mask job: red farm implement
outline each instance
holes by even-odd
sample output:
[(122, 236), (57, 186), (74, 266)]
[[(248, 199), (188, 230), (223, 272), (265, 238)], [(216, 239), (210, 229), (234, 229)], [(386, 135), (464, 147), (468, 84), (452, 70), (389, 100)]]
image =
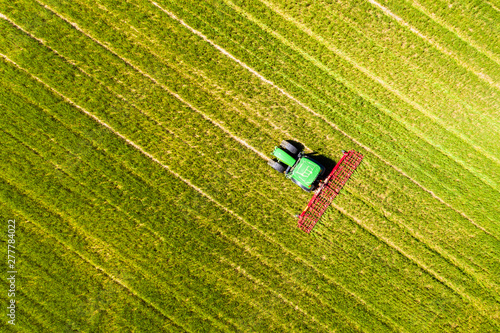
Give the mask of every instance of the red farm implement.
[(298, 221), (298, 227), (309, 234), (321, 217), (333, 200), (340, 192), (340, 191), (346, 183), (362, 160), (364, 156), (359, 153), (354, 151), (344, 152), (345, 153), (328, 176), (319, 186), (314, 195), (303, 212), (300, 215)]

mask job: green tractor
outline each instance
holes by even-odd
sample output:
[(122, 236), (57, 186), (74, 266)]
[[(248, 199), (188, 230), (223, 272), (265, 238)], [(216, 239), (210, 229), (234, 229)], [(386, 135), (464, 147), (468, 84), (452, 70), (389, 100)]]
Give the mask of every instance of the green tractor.
[(277, 160), (269, 160), (268, 164), (277, 171), (285, 174), (285, 177), (291, 180), (301, 188), (308, 192), (314, 191), (317, 188), (320, 177), (324, 174), (325, 168), (320, 164), (300, 151), (301, 150), (287, 140), (282, 141), (280, 148), (276, 146), (272, 154)]

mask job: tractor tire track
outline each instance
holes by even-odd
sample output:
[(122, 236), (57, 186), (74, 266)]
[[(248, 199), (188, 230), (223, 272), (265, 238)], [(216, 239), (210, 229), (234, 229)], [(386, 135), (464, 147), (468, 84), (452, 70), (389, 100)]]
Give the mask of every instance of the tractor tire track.
[(498, 56), (481, 45), (470, 39), (466, 36), (457, 28), (455, 28), (447, 24), (446, 21), (440, 18), (436, 15), (429, 12), (426, 8), (416, 1), (409, 2), (413, 7), (429, 18), (433, 21), (438, 25), (444, 28), (449, 31), (455, 35), (461, 40), (469, 45), (480, 53), (481, 53), (494, 62), (498, 65), (500, 65), (500, 58)]
[[(496, 124), (497, 120), (495, 116), (491, 116), (482, 112), (482, 107), (492, 109), (496, 109), (496, 106), (485, 105), (481, 107), (478, 105), (471, 105), (463, 98), (463, 94), (459, 91), (449, 88), (454, 84), (444, 82), (438, 77), (433, 77), (433, 79), (440, 88), (442, 93), (448, 95), (465, 109), (467, 114), (470, 113), (487, 120), (489, 125), (494, 126), (496, 132), (500, 132), (500, 127)], [(428, 43), (435, 49), (447, 56), (458, 64), (459, 58), (455, 59), (451, 51), (446, 51), (451, 54), (439, 51), (438, 47), (444, 48), (438, 43), (433, 41), (422, 34), (415, 28), (396, 15), (392, 14), (396, 17), (391, 16), (383, 10), (384, 14), (388, 17), (394, 20), (402, 27), (408, 29), (414, 34), (418, 32), (417, 36), (421, 39), (429, 39)], [(426, 75), (433, 75), (431, 74), (422, 74), (420, 68), (413, 62), (394, 52), (375, 40), (370, 40), (381, 49), (387, 50), (390, 55), (400, 60), (411, 69), (411, 72), (417, 74), (417, 76), (427, 84), (427, 79)], [(366, 33), (359, 29), (357, 23), (340, 13), (337, 13), (343, 21), (359, 33), (360, 33), (367, 37)], [(482, 77), (487, 76), (483, 73), (472, 70), (468, 70), (469, 66), (463, 61), (465, 67), (461, 66), (465, 70), (473, 74), (476, 74)], [(490, 88), (496, 89), (496, 86), (490, 86)], [(500, 90), (500, 84), (498, 84), (498, 90)], [(380, 9), (381, 8), (373, 4), (375, 6)], [(495, 82), (492, 78), (491, 82)]]
[[(265, 289), (270, 291), (274, 295), (282, 301), (288, 306), (294, 308), (296, 311), (298, 306), (272, 289), (268, 287), (261, 282), (256, 280), (252, 282), (262, 287), (265, 287)], [(232, 238), (219, 228), (214, 228), (218, 233), (229, 241), (233, 243), (241, 249), (245, 250), (246, 246), (238, 241)], [(113, 207), (127, 215), (131, 219), (137, 222), (137, 226), (141, 224), (137, 219), (130, 215), (125, 211), (124, 211), (117, 206), (108, 201), (108, 204)], [(261, 261), (263, 265), (268, 267), (275, 270), (274, 266), (270, 265), (266, 262), (262, 262), (263, 258), (252, 251), (246, 251), (251, 254), (257, 259)], [(322, 324), (315, 319), (314, 316), (308, 314), (304, 311), (299, 309), (301, 313), (305, 315), (310, 317), (312, 321), (322, 325)], [(23, 143), (26, 147), (42, 157), (44, 157), (44, 155), (32, 147), (27, 145), (27, 143)], [(76, 183), (83, 187), (88, 188), (77, 180), (68, 174), (65, 174)], [(150, 231), (158, 237), (158, 239), (162, 239), (162, 236), (158, 235), (156, 231), (146, 226), (145, 228)], [(105, 199), (91, 190), (92, 195), (86, 197), (89, 198), (100, 197), (101, 199)], [(62, 148), (62, 150), (66, 151), (70, 154), (73, 154), (68, 151), (55, 140), (49, 140)], [(219, 275), (209, 267), (205, 265), (204, 266), (208, 271), (212, 272), (214, 276)], [(322, 306), (330, 307), (330, 305), (326, 303), (322, 302), (321, 298), (316, 295), (317, 299), (324, 305)], [(303, 286), (295, 281), (292, 281), (297, 285), (305, 292), (305, 290)], [(58, 169), (62, 170), (61, 168), (54, 164), (50, 161), (47, 161)], [(242, 274), (248, 279), (249, 274)], [(229, 259), (221, 257), (222, 260), (227, 260)], [(130, 169), (127, 170), (133, 173), (135, 172)], [(108, 155), (111, 159), (115, 158), (112, 156)], [(284, 272), (278, 271), (280, 274), (284, 274)], [(196, 261), (194, 257), (190, 258)], [(235, 293), (241, 296), (239, 292)], [(210, 224), (203, 223), (207, 226)], [(268, 317), (273, 318), (273, 315)], [(143, 268), (139, 270), (144, 271)], [(118, 163), (121, 162), (114, 160)], [(338, 311), (335, 309), (336, 313)], [(12, 135), (11, 133), (8, 134)], [(16, 139), (20, 140), (19, 138)]]
[[(396, 248), (396, 249), (399, 253), (399, 249)], [(406, 255), (404, 253), (401, 254)], [(412, 259), (410, 258), (409, 258), (410, 260)], [(289, 300), (288, 302), (290, 303)], [(342, 288), (344, 288), (343, 286)], [(272, 241), (271, 240), (271, 242), (272, 242)]]
[[(399, 252), (400, 252), (398, 248), (395, 249)], [(74, 104), (70, 103), (74, 106), (76, 105)], [(272, 241), (271, 239), (271, 243), (275, 243)], [(345, 287), (342, 287), (340, 284), (341, 288), (343, 288)], [(403, 252), (402, 255), (405, 255)], [(64, 96), (59, 95), (62, 97)], [(136, 148), (137, 150), (137, 147), (133, 147)], [(410, 260), (412, 259), (410, 258), (409, 258)], [(323, 274), (325, 273), (320, 273)], [(68, 102), (68, 101), (67, 100), (67, 102)], [(113, 132), (114, 132), (114, 131), (113, 130)], [(120, 135), (119, 134), (119, 136), (120, 136)], [(123, 140), (123, 137), (122, 138)], [(128, 143), (128, 142), (127, 141), (127, 143)], [(129, 144), (130, 144), (130, 143), (129, 142)], [(147, 155), (146, 154), (146, 156), (147, 156)], [(149, 157), (149, 156), (148, 155), (148, 157)], [(158, 163), (158, 162), (157, 161), (157, 163)], [(239, 216), (238, 215), (238, 217), (239, 217)], [(241, 218), (240, 217), (240, 219), (241, 219)], [(417, 262), (417, 264), (418, 264), (418, 263)], [(429, 273), (430, 273), (430, 272), (429, 271)], [(431, 273), (431, 275), (432, 275), (432, 274)], [(288, 302), (289, 302), (289, 301), (288, 300)]]
[[(404, 256), (408, 257), (409, 260), (413, 260), (412, 258), (407, 256), (405, 253), (400, 253)], [(149, 228), (147, 229), (151, 231), (155, 234), (158, 234), (154, 230)], [(235, 242), (235, 244), (241, 248), (245, 247), (243, 246), (245, 245), (237, 244)], [(419, 264), (419, 263), (417, 260), (416, 263), (419, 267), (422, 267), (424, 265)], [(399, 252), (400, 252), (398, 247), (395, 247), (393, 248)], [(129, 169), (128, 170), (134, 174), (136, 174), (133, 170)], [(430, 275), (434, 276), (433, 272), (431, 271), (429, 271)], [(232, 241), (234, 243), (234, 240), (228, 238), (228, 240)], [(111, 156), (108, 156), (112, 159), (115, 159)], [(120, 161), (114, 160), (118, 163), (120, 163)], [(423, 268), (425, 271), (425, 264)], [(68, 130), (72, 131), (69, 127)], [(51, 141), (55, 141), (57, 144), (57, 141), (53, 140)], [(442, 254), (438, 251), (439, 254), (442, 255)], [(219, 232), (222, 230), (218, 229)], [(426, 243), (426, 242), (423, 243), (427, 245), (428, 246)], [(391, 246), (391, 244), (387, 244), (390, 246)], [(261, 260), (262, 260), (262, 258), (258, 258)], [(360, 200), (361, 200), (364, 202), (361, 198)], [(136, 176), (140, 177), (139, 175)], [(349, 215), (346, 216), (350, 217)], [(151, 187), (153, 186), (151, 185), (150, 185)], [(445, 257), (444, 257), (445, 259), (447, 258)], [(160, 237), (162, 236), (157, 236)]]
[(496, 7), (494, 4), (487, 0), (484, 0), (485, 4), (486, 3), (492, 8), (496, 11), (500, 13), (500, 8)]
[[(395, 250), (408, 260), (416, 265), (420, 268), (456, 294), (465, 299), (487, 318), (491, 318), (484, 313), (484, 305), (480, 304), (479, 300), (470, 295), (466, 292), (461, 291), (461, 287), (456, 285), (420, 260), (416, 255), (413, 255), (404, 250), (388, 238), (382, 235), (368, 226), (355, 216), (351, 214), (343, 207), (333, 203), (332, 205), (341, 213), (357, 224), (364, 230)], [(382, 213), (377, 213), (384, 219), (402, 228), (408, 232), (411, 238), (422, 244), (429, 252), (439, 255), (445, 262), (454, 267), (468, 277), (479, 286), (486, 287), (491, 290), (495, 290), (494, 299), (496, 304), (500, 306), (500, 300), (497, 293), (498, 287), (493, 285), (489, 282), (476, 276), (469, 264), (463, 262), (431, 242), (417, 235), (413, 229), (404, 223), (398, 222)], [(364, 200), (360, 197), (348, 191), (346, 191), (369, 207), (374, 208), (372, 204)], [(492, 314), (498, 311), (498, 306), (495, 309), (490, 306)], [(487, 269), (477, 264), (483, 271), (490, 273)]]
[[(181, 99), (181, 101), (182, 101), (188, 105), (194, 110), (198, 112), (203, 116), (206, 116), (198, 110), (196, 109), (190, 104)], [(214, 121), (214, 120), (209, 117), (208, 117), (207, 121), (208, 120), (217, 125), (218, 125), (218, 123)], [(260, 153), (259, 153), (261, 157), (262, 157), (267, 160), (268, 159), (264, 154)], [(258, 152), (257, 151), (256, 149), (252, 147), (254, 152)], [(88, 37), (94, 40), (93, 37), (89, 36)], [(235, 138), (235, 139), (241, 143), (242, 143), (242, 142)], [(226, 129), (225, 132), (230, 134)], [(206, 37), (203, 39), (209, 40)], [(144, 72), (143, 74), (141, 70), (141, 74), (145, 75), (144, 74)], [(134, 67), (134, 69), (138, 70), (138, 69)], [(179, 98), (177, 94), (176, 98)], [(63, 18), (66, 22), (68, 20), (66, 20)], [(163, 85), (162, 88), (165, 88)], [(157, 5), (155, 4), (155, 6), (159, 6)], [(121, 57), (119, 58), (123, 60)], [(225, 52), (228, 54), (230, 53)], [(365, 147), (364, 147), (365, 149), (367, 148)], [(249, 68), (248, 65), (247, 67)], [(211, 44), (213, 44), (212, 42)], [(129, 65), (131, 65), (130, 63)], [(221, 127), (220, 125), (219, 127)], [(443, 200), (442, 202), (444, 202)], [(139, 70), (140, 72), (140, 69)], [(156, 83), (156, 80), (155, 81)]]
[[(500, 132), (500, 128), (495, 124), (496, 118), (485, 114), (480, 106), (476, 105), (470, 105), (468, 101), (464, 100), (463, 95), (460, 91), (456, 91), (454, 88), (450, 89), (451, 86), (454, 86), (454, 83), (446, 83), (437, 76), (427, 73), (423, 74), (421, 68), (412, 61), (403, 56), (387, 47), (382, 43), (377, 42), (377, 40), (370, 37), (366, 32), (359, 28), (359, 23), (349, 18), (339, 11), (334, 13), (344, 22), (357, 32), (362, 35), (379, 48), (408, 66), (412, 73), (416, 74), (418, 78), (427, 84), (428, 80), (427, 75), (431, 75), (434, 82), (440, 89), (442, 93), (448, 95), (457, 103), (467, 111), (466, 113), (472, 113), (477, 116), (487, 120), (491, 124), (495, 125), (496, 132)], [(425, 38), (426, 37), (400, 18), (396, 16), (397, 17), (396, 21), (402, 28), (409, 29), (413, 34), (416, 31)], [(485, 74), (469, 69), (471, 67), (465, 64), (465, 67), (461, 67), (473, 74), (475, 73), (485, 77)], [(435, 43), (441, 48), (443, 47), (436, 42), (432, 42), (429, 38), (429, 42), (433, 48), (439, 51), (437, 47), (431, 43)], [(495, 109), (497, 106), (485, 105), (484, 107), (491, 109)], [(456, 62), (460, 60), (450, 56), (452, 52), (448, 57)], [(493, 85), (487, 88), (497, 89)], [(389, 18), (396, 19), (388, 15), (384, 12)], [(498, 90), (500, 90), (500, 84), (498, 84)], [(486, 90), (487, 85), (483, 85)], [(439, 52), (445, 55), (447, 53)], [(482, 84), (484, 82), (478, 82)]]
[[(40, 2), (36, 0), (36, 2), (72, 26), (81, 33), (96, 43), (121, 60), (136, 71), (153, 82), (174, 97), (212, 123), (226, 133), (230, 137), (258, 155), (262, 153), (259, 152), (245, 141), (229, 131), (223, 126), (218, 122), (215, 121), (210, 117), (205, 114), (188, 102), (182, 97), (178, 94), (174, 92), (151, 76), (132, 63), (130, 60), (126, 59), (119, 55), (110, 47), (99, 41), (87, 33), (76, 24), (77, 23), (72, 22), (57, 12), (47, 5)], [(263, 158), (268, 158), (264, 155), (262, 155)]]
[[(248, 70), (264, 82), (272, 86), (306, 110), (315, 116), (321, 119), (326, 123), (349, 139), (354, 143), (373, 155), (385, 164), (392, 168), (440, 202), (459, 214), (466, 219), (476, 227), (494, 237), (493, 235), (484, 228), (476, 223), (464, 213), (456, 209), (435, 194), (430, 190), (426, 188), (408, 175), (402, 170), (386, 160), (381, 156), (368, 147), (364, 145), (353, 137), (341, 130), (324, 116), (316, 112), (292, 96), (287, 92), (272, 82), (268, 80), (251, 68), (224, 50), (223, 54), (229, 54), (229, 57)], [(212, 45), (216, 45), (201, 33), (187, 25), (185, 22), (179, 19), (173, 14), (160, 7), (155, 2), (154, 4), (172, 18), (176, 20), (191, 31), (203, 39), (208, 41)], [(217, 45), (217, 49), (223, 49)]]
[[(234, 243), (236, 245), (243, 249), (245, 248), (245, 245), (235, 241), (236, 240), (232, 239), (228, 236), (220, 229), (215, 229), (219, 232), (230, 241)], [(283, 297), (283, 296), (272, 289), (267, 288), (275, 295), (276, 295), (280, 296), (278, 298), (282, 299), (287, 305), (291, 305), (292, 304), (294, 308), (298, 307), (292, 302)], [(251, 252), (255, 257), (261, 261), (263, 260), (263, 258), (259, 256), (252, 252)], [(300, 285), (302, 290), (305, 291), (304, 287), (296, 281), (293, 281), (295, 284)], [(274, 266), (273, 266), (268, 263), (264, 265), (272, 268), (275, 269)], [(49, 140), (59, 145), (56, 140), (51, 139)], [(322, 302), (324, 306), (330, 307), (331, 306), (327, 304), (323, 302)], [(131, 173), (135, 173), (132, 169), (128, 169)], [(314, 296), (317, 297), (321, 302), (321, 298), (318, 295)], [(155, 234), (157, 234), (153, 229), (149, 229)], [(67, 128), (68, 130), (73, 132), (72, 128)], [(110, 159), (114, 159), (115, 158), (109, 155)], [(299, 311), (305, 314), (307, 313), (303, 311), (304, 310)], [(313, 321), (318, 321), (312, 317), (311, 317)], [(66, 150), (65, 148), (61, 146), (62, 150)], [(95, 197), (98, 197), (98, 194), (94, 194)], [(115, 159), (116, 162), (119, 163), (121, 162)], [(74, 179), (76, 183), (80, 182)], [(281, 275), (285, 273), (280, 271)], [(157, 237), (161, 238), (161, 236), (157, 235)], [(39, 155), (43, 155), (44, 154), (38, 153)], [(73, 154), (72, 153), (68, 151), (69, 154)], [(72, 177), (68, 175), (68, 177), (72, 178), (73, 179)], [(84, 186), (84, 185), (80, 183), (80, 185)], [(90, 168), (91, 166), (87, 164)], [(128, 216), (132, 218), (129, 214)], [(338, 312), (338, 310), (334, 311)]]
[(162, 163), (153, 156), (145, 151), (139, 146), (116, 131), (110, 126), (83, 108), (76, 104), (71, 100), (48, 85), (37, 77), (31, 74), (4, 55), (0, 54), (4, 59), (11, 63), (19, 69), (25, 72), (53, 93), (61, 98), (66, 102), (70, 104), (110, 131), (119, 138), (158, 165), (169, 172), (176, 177), (227, 213), (233, 216), (254, 231), (271, 244), (275, 245), (283, 252), (297, 258), (303, 265), (312, 269), (315, 273), (324, 278), (340, 290), (366, 308), (367, 312), (375, 314), (377, 318), (381, 318), (383, 322), (393, 327), (397, 327), (400, 331), (402, 328), (380, 312), (374, 307), (365, 301), (360, 297), (337, 282), (330, 276), (317, 269), (314, 265), (310, 263), (300, 255), (293, 252), (266, 234), (262, 230), (250, 223), (233, 211), (223, 205), (201, 189), (166, 165)]
[(219, 207), (230, 214), (236, 216), (240, 219), (243, 219), (232, 211), (221, 204), (216, 200), (196, 186), (187, 179), (183, 177), (173, 170), (168, 166), (163, 164), (153, 156), (145, 151), (138, 145), (116, 131), (109, 125), (85, 109), (76, 104), (72, 100), (60, 93), (37, 77), (28, 72), (6, 56), (0, 53), (0, 56), (30, 76), (35, 80), (44, 86), (54, 94), (58, 96), (71, 105), (76, 108), (113, 133), (127, 144), (134, 148), (167, 171), (175, 176), (202, 195), (214, 203)]
[(330, 43), (323, 37), (314, 33), (311, 29), (301, 23), (296, 21), (294, 18), (283, 12), (271, 3), (265, 0), (258, 0), (264, 5), (287, 21), (298, 27), (302, 31), (326, 47), (335, 54), (348, 62), (357, 69), (375, 82), (379, 83), (384, 88), (404, 102), (420, 112), (428, 118), (432, 120), (446, 130), (467, 143), (479, 153), (500, 165), (500, 160), (493, 154), (477, 145), (470, 139), (458, 131), (447, 127), (447, 126), (444, 122), (431, 112), (428, 111), (418, 103), (407, 97), (381, 78), (376, 75), (366, 68), (360, 65), (353, 59), (343, 51), (337, 48)]
[[(257, 279), (251, 280), (259, 286), (269, 291), (278, 298), (282, 300), (286, 305), (291, 307), (300, 312), (304, 315), (310, 317), (312, 321), (322, 325), (319, 321), (305, 311), (301, 309), (291, 301)], [(142, 223), (126, 211), (115, 205), (108, 200), (108, 204), (113, 207), (118, 211), (122, 212), (130, 219), (135, 221), (138, 225), (142, 225), (159, 239), (163, 241), (163, 236), (159, 235), (157, 231)], [(261, 264), (271, 269), (275, 270), (301, 288), (304, 293), (306, 290), (302, 284), (290, 279), (290, 276), (286, 275), (285, 272), (278, 270), (267, 262), (264, 262), (262, 257), (252, 251), (248, 252), (261, 262)], [(83, 187), (93, 195), (89, 196), (85, 198), (94, 198), (98, 197), (104, 200), (103, 196), (98, 194), (75, 178), (63, 171), (67, 177), (71, 179), (77, 184)], [(229, 236), (221, 228), (215, 228), (216, 231), (227, 240), (243, 250), (245, 250), (245, 245)], [(51, 161), (47, 160), (44, 154), (32, 147), (27, 143), (22, 141), (21, 138), (15, 138), (24, 144), (26, 147), (45, 159), (49, 163), (61, 171), (64, 169), (55, 164)], [(133, 170), (128, 168), (120, 161), (116, 160), (113, 156), (106, 154), (112, 160), (119, 164), (121, 164), (130, 172), (142, 180), (151, 187), (153, 186), (140, 176), (136, 174)], [(64, 148), (57, 140), (48, 138), (46, 138), (55, 144), (69, 155), (73, 155), (73, 153)], [(320, 297), (318, 295), (314, 296), (326, 307), (331, 307), (330, 305), (322, 301)], [(217, 273), (205, 265), (203, 267), (217, 275)], [(224, 260), (229, 261), (229, 258), (219, 257)], [(92, 169), (91, 165), (82, 161), (85, 164)], [(248, 274), (242, 274), (247, 278), (251, 275)], [(239, 273), (244, 272), (243, 270), (238, 269)], [(115, 182), (114, 181), (105, 176), (111, 182)], [(196, 258), (190, 257), (192, 260), (196, 261)], [(205, 227), (210, 224), (204, 223)], [(12, 132), (7, 134), (13, 136)], [(339, 311), (333, 308), (331, 308), (337, 312)], [(69, 128), (66, 128), (70, 131), (73, 131)], [(327, 330), (327, 327), (322, 327)], [(242, 330), (241, 326), (239, 329)]]
[(418, 29), (414, 27), (399, 16), (394, 13), (388, 8), (384, 6), (375, 0), (365, 0), (373, 5), (378, 8), (387, 16), (393, 19), (399, 24), (407, 29), (430, 45), (443, 54), (452, 58), (458, 64), (465, 69), (476, 76), (483, 81), (487, 83), (498, 90), (500, 90), (500, 83), (496, 82), (487, 75), (481, 72), (476, 71), (476, 70), (463, 61), (453, 52), (447, 49), (439, 43), (433, 40), (422, 33)]

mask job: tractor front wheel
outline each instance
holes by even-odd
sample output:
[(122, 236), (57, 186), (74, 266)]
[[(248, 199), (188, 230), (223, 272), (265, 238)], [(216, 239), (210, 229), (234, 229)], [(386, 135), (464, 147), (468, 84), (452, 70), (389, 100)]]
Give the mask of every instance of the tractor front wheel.
[(281, 146), (290, 152), (291, 154), (296, 155), (298, 154), (300, 150), (294, 145), (288, 141), (284, 140), (283, 140), (281, 144)]
[(277, 161), (271, 160), (269, 160), (268, 163), (271, 167), (280, 173), (282, 173), (286, 171), (287, 167), (282, 163)]

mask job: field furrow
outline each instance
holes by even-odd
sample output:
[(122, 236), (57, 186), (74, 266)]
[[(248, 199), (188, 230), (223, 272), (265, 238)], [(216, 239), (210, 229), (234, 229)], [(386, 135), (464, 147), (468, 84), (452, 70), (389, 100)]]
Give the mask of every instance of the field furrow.
[[(500, 17), (496, 11), (483, 5), (474, 6), (473, 4), (463, 3), (457, 3), (454, 7), (439, 1), (433, 3), (426, 1), (412, 1), (411, 5), (417, 9), (439, 25), (445, 28), (477, 50), (485, 55), (500, 66), (500, 47), (494, 42), (492, 42), (491, 36), (496, 36), (500, 31), (500, 24), (498, 24), (498, 18)], [(451, 13), (455, 15), (448, 15)]]
[[(416, 165), (412, 166), (412, 169), (416, 168), (415, 167), (415, 166)], [(449, 169), (449, 167), (446, 167), (446, 169)], [(438, 171), (436, 170), (432, 171), (435, 173), (435, 171)], [(391, 156), (392, 159), (394, 156)], [(494, 205), (490, 206), (493, 207), (493, 206)], [(414, 140), (409, 140), (412, 141)], [(418, 143), (418, 140), (417, 141)]]
[[(128, 205), (124, 207), (123, 206), (117, 207), (119, 211), (123, 211), (126, 212), (127, 207), (131, 207)], [(99, 197), (100, 196), (96, 194), (98, 193), (93, 192), (91, 196), (86, 199), (94, 198), (94, 199)], [(108, 194), (100, 198), (112, 197), (112, 194), (110, 193), (105, 193)], [(93, 184), (91, 188), (95, 188), (100, 186), (97, 184)], [(235, 251), (233, 250), (231, 251), (228, 252), (234, 254)], [(81, 178), (80, 181), (85, 179), (85, 176), (82, 180)], [(123, 185), (117, 185), (121, 187)], [(51, 141), (54, 141), (52, 138)], [(54, 151), (58, 151), (57, 149)], [(64, 150), (62, 153), (64, 154)], [(87, 167), (91, 167), (90, 165)], [(155, 234), (158, 236), (156, 232)], [(41, 153), (39, 152), (38, 152), (39, 154)], [(324, 303), (323, 307), (325, 305)], [(45, 154), (40, 154), (43, 155)], [(86, 175), (81, 175), (84, 176)]]
[[(495, 37), (500, 27), (496, 0), (482, 3), (374, 0), (356, 2), (257, 0), (189, 1), (151, 0), (74, 0), (17, 0), (0, 4), (0, 142), (0, 215), (18, 221), (16, 244), (19, 248), (18, 331), (59, 331), (322, 332), (331, 331), (354, 332), (492, 332), (500, 329), (500, 147), (494, 138), (499, 135), (500, 65)], [(283, 139), (293, 140), (331, 170), (343, 149), (363, 153), (363, 162), (311, 234), (300, 232), (294, 217), (312, 196), (266, 166), (271, 150)]]

